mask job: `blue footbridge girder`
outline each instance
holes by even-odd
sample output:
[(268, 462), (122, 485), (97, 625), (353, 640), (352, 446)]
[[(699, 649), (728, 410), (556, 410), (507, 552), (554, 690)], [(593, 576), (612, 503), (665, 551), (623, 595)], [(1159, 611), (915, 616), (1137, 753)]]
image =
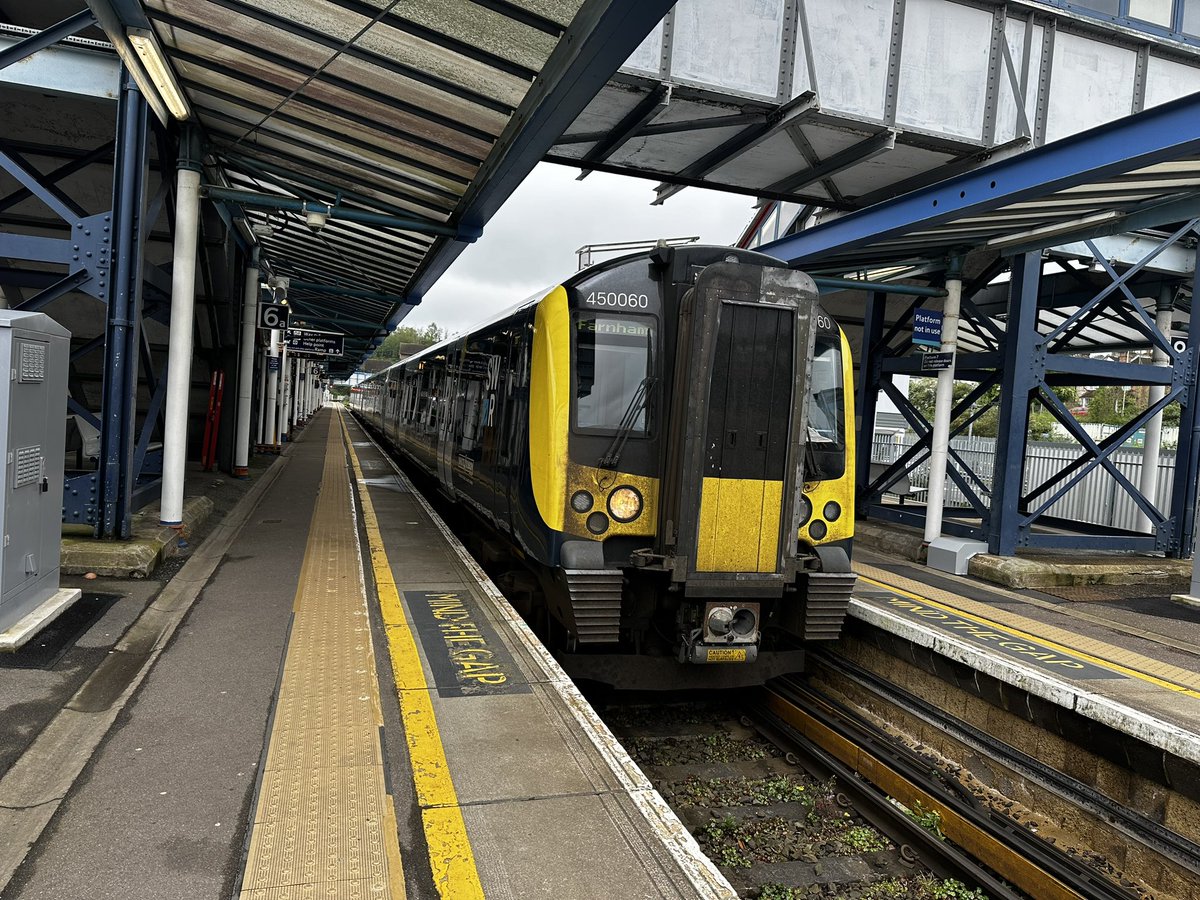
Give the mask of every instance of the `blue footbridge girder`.
[[(861, 210), (841, 215), (757, 248), (820, 275), (856, 277), (930, 263), (966, 252), (981, 271), (963, 290), (962, 315), (968, 346), (959, 350), (955, 376), (976, 386), (952, 411), (953, 435), (965, 433), (986, 409), (977, 404), (990, 387), (999, 384), (1000, 422), (992, 474), (982, 478), (952, 445), (948, 477), (968, 506), (945, 510), (943, 532), (986, 541), (991, 552), (1011, 556), (1018, 548), (1127, 550), (1190, 556), (1194, 539), (1198, 449), (1197, 422), (1198, 329), (1188, 329), (1184, 340), (1156, 326), (1154, 302), (1143, 299), (1163, 290), (1179, 315), (1189, 314), (1195, 270), (1145, 279), (1158, 257), (1174, 246), (1194, 247), (1200, 224), (1200, 93)], [(866, 293), (858, 397), (864, 413), (858, 467), (862, 513), (917, 526), (925, 521), (922, 506), (883, 504), (880, 496), (917, 470), (931, 454), (932, 426), (892, 382), (892, 375), (921, 375), (921, 359), (907, 343), (913, 310), (926, 301), (910, 302), (887, 329), (888, 285), (866, 281), (860, 290)], [(1171, 403), (1181, 410), (1175, 484), (1164, 507), (1113, 462), (1117, 450)], [(1064, 385), (1160, 386), (1165, 394), (1103, 439), (1093, 439), (1053, 390)], [(1055, 516), (1054, 506), (1089, 475), (1102, 472), (1150, 523), (1147, 531), (1085, 525)], [(1026, 484), (1029, 416), (1032, 409), (1044, 408), (1081, 448), (1077, 458), (1049, 477)], [(872, 474), (870, 440), (880, 390), (893, 401), (917, 437), (913, 447)], [(1093, 255), (1090, 268), (1063, 263), (1058, 278), (1079, 281), (1064, 295), (1051, 288), (1043, 259), (1054, 247), (1080, 241)], [(1136, 230), (1153, 236), (1142, 256), (1115, 266), (1097, 245), (1099, 239)], [(1120, 359), (1119, 354), (1134, 349), (1162, 351), (1168, 361), (1159, 367)], [(974, 302), (986, 287), (993, 297), (1007, 288), (1008, 299), (1000, 309), (993, 300), (986, 313)]]

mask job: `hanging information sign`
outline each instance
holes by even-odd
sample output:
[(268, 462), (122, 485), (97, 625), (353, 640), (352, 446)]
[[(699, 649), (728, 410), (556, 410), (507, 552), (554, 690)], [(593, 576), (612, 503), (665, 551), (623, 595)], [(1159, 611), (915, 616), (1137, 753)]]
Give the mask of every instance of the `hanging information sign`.
[(940, 347), (942, 330), (942, 311), (918, 308), (913, 312), (913, 323), (912, 342), (918, 346)]

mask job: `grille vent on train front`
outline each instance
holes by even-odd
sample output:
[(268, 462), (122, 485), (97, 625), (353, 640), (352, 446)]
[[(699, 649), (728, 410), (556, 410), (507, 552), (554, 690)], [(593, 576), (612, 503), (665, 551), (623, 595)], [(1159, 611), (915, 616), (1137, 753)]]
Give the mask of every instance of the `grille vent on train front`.
[(589, 570), (567, 569), (565, 572), (575, 625), (575, 634), (579, 643), (615, 643), (619, 640), (623, 573), (619, 570)]
[(807, 574), (807, 586), (802, 639), (809, 641), (838, 640), (857, 577), (852, 573), (823, 573), (811, 572)]

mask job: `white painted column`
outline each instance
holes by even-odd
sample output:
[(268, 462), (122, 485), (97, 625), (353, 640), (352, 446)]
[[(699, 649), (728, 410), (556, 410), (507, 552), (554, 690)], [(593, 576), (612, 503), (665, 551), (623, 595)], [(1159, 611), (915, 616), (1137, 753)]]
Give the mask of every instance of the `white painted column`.
[(303, 410), (301, 401), (301, 397), (303, 388), (303, 376), (305, 361), (297, 357), (295, 366), (293, 398), (291, 406), (293, 427), (299, 424), (303, 418)]
[(264, 434), (265, 430), (264, 413), (266, 401), (267, 362), (268, 354), (267, 348), (263, 348), (256, 353), (256, 362), (258, 370), (258, 408), (257, 445), (261, 446), (264, 442)]
[(953, 265), (945, 284), (947, 293), (943, 313), (941, 351), (951, 353), (951, 365), (938, 373), (929, 474), (924, 540), (927, 544), (939, 537), (941, 533), (953, 392), (962, 285), (961, 274)]
[(199, 223), (200, 171), (182, 165), (177, 172), (176, 206), (169, 350), (164, 428), (164, 454), (160, 514), (161, 524), (177, 525), (182, 523), (187, 439), (187, 421), (193, 344), (195, 279)]
[(290, 360), (288, 356), (286, 345), (284, 345), (280, 354), (279, 385), (276, 409), (276, 443), (281, 445), (288, 435), (288, 422), (287, 418), (288, 408), (287, 402), (288, 398), (288, 390), (290, 385), (289, 370)]
[[(271, 329), (269, 336), (269, 345), (267, 353), (267, 373), (265, 399), (263, 444), (267, 446), (274, 446), (279, 443), (277, 425), (277, 402), (280, 371), (279, 349), (280, 329)], [(271, 368), (270, 359), (277, 360), (275, 368)]]
[(313, 412), (312, 395), (313, 397), (313, 385), (315, 366), (311, 360), (306, 362), (304, 398), (304, 418), (307, 420), (311, 419)]
[[(1159, 480), (1159, 461), (1160, 457), (1163, 413), (1159, 412), (1146, 425), (1139, 490), (1155, 506)], [(1156, 326), (1161, 333), (1170, 339), (1173, 304), (1173, 293), (1170, 287), (1163, 287), (1156, 306)], [(1155, 385), (1149, 388), (1149, 405), (1152, 406), (1163, 398), (1167, 392), (1167, 387)], [(1155, 366), (1168, 366), (1170, 357), (1164, 350), (1154, 346), (1152, 361)], [(1138, 530), (1145, 533), (1152, 533), (1151, 520), (1138, 508)]]
[(238, 378), (238, 398), (234, 452), (233, 476), (241, 478), (247, 477), (250, 448), (251, 414), (252, 399), (259, 286), (259, 251), (255, 246), (245, 276), (239, 373)]

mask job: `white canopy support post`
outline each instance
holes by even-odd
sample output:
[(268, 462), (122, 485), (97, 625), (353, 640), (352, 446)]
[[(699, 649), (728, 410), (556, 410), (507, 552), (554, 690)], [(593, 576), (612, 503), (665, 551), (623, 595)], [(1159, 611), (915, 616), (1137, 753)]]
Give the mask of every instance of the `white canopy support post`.
[(163, 525), (177, 526), (182, 524), (187, 440), (187, 422), (192, 362), (194, 319), (195, 280), (199, 225), (200, 183), (200, 154), (198, 134), (192, 129), (186, 129), (182, 137), (177, 172), (176, 207), (167, 383), (164, 426), (163, 472), (159, 519)]
[(282, 347), (280, 357), (278, 397), (275, 411), (276, 419), (276, 443), (281, 444), (288, 439), (288, 392), (290, 385), (289, 371), (290, 361), (286, 345), (281, 339)]
[(962, 285), (961, 257), (950, 257), (945, 284), (947, 295), (944, 304), (940, 352), (951, 354), (950, 366), (938, 373), (928, 484), (924, 539), (927, 544), (941, 536), (947, 463), (956, 359), (957, 337), (959, 322)]
[[(271, 329), (269, 337), (269, 345), (267, 353), (267, 364), (268, 368), (266, 388), (266, 408), (264, 418), (265, 425), (263, 445), (274, 447), (278, 445), (277, 414), (280, 368), (281, 363), (279, 350), (280, 338), (280, 329)], [(275, 360), (273, 365), (271, 359)]]
[(265, 430), (266, 426), (264, 412), (266, 405), (267, 377), (267, 361), (269, 353), (266, 347), (256, 354), (259, 374), (258, 381), (258, 410), (257, 445), (261, 447), (265, 442)]
[[(1146, 425), (1139, 489), (1140, 493), (1157, 508), (1163, 412), (1159, 411)], [(1160, 290), (1156, 306), (1156, 328), (1170, 340), (1174, 295), (1173, 287), (1165, 284)], [(1167, 386), (1154, 385), (1149, 388), (1148, 402), (1151, 407), (1160, 401), (1167, 393)], [(1152, 362), (1154, 366), (1168, 366), (1170, 358), (1166, 351), (1154, 346)], [(1138, 530), (1145, 533), (1153, 533), (1154, 527), (1147, 515), (1138, 508)]]
[(259, 249), (254, 247), (245, 274), (239, 372), (238, 377), (238, 396), (233, 474), (237, 478), (247, 478), (250, 449), (251, 414), (255, 352), (255, 334), (257, 322), (259, 283)]
[(292, 404), (292, 417), (293, 427), (302, 424), (302, 418), (301, 394), (303, 387), (303, 376), (305, 361), (299, 358), (296, 359), (294, 378), (294, 386)]

